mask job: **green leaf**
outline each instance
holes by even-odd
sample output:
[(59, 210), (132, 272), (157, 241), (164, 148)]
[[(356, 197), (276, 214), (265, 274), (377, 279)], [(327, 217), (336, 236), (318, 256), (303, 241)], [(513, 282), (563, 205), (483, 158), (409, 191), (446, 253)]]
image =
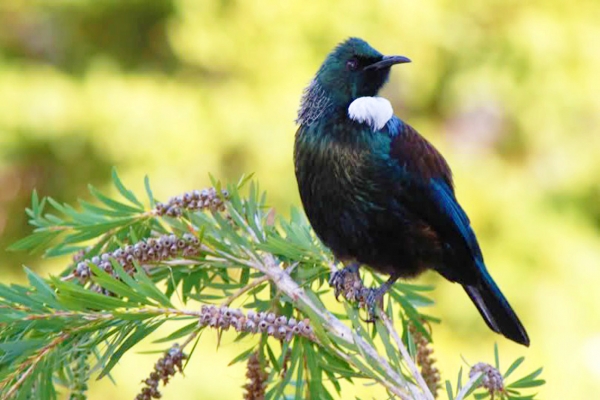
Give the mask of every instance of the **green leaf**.
[(101, 192), (91, 185), (88, 185), (88, 188), (91, 194), (104, 204), (113, 209), (119, 211), (127, 212), (131, 214), (137, 214), (144, 211), (143, 208), (136, 208), (117, 201), (110, 198), (102, 194)]
[(59, 230), (40, 230), (24, 238), (19, 240), (8, 247), (7, 250), (12, 251), (17, 251), (30, 250), (34, 251), (46, 246), (63, 232)]
[(494, 343), (494, 353), (495, 363), (495, 367), (499, 372), (500, 370), (500, 365), (499, 356), (499, 352), (497, 343)]
[(170, 301), (163, 292), (160, 291), (156, 286), (148, 277), (145, 271), (135, 261), (136, 272), (134, 276), (137, 280), (139, 285), (138, 287), (140, 292), (141, 293), (153, 299), (163, 306), (166, 307), (172, 308), (174, 307)]
[(185, 336), (189, 336), (193, 332), (199, 329), (198, 327), (198, 323), (199, 322), (195, 321), (173, 332), (167, 336), (154, 341), (154, 343), (159, 343), (170, 342), (178, 339)]
[(507, 386), (513, 388), (522, 388), (533, 387), (542, 385), (546, 381), (542, 380), (535, 380), (542, 372), (544, 368), (540, 368), (526, 376)]
[(100, 216), (115, 218), (122, 217), (126, 217), (130, 215), (130, 212), (125, 212), (112, 209), (104, 208), (80, 199), (78, 202), (84, 210), (90, 213), (96, 214)]
[(308, 371), (310, 378), (308, 382), (308, 387), (311, 399), (323, 399), (325, 395), (325, 391), (322, 383), (321, 376), (321, 370), (318, 366), (317, 353), (313, 350), (311, 342), (303, 341), (304, 346), (305, 359), (308, 367)]
[(133, 288), (118, 280), (90, 262), (90, 268), (93, 273), (92, 280), (99, 285), (122, 298), (127, 298), (132, 302), (144, 305), (155, 305), (145, 296), (136, 292)]
[(112, 179), (114, 184), (123, 197), (130, 201), (133, 204), (139, 207), (143, 211), (144, 206), (135, 196), (132, 191), (126, 189), (119, 177), (116, 168), (113, 167), (112, 172)]
[(408, 350), (410, 356), (414, 359), (416, 359), (417, 349), (413, 335), (409, 329), (408, 328), (408, 322), (404, 323), (404, 331), (406, 339), (407, 350)]
[(412, 304), (403, 296), (397, 296), (396, 299), (400, 304), (403, 310), (417, 330), (430, 342), (432, 342), (431, 336), (429, 332), (423, 325), (421, 319), (422, 317)]
[(153, 323), (145, 324), (136, 327), (134, 331), (123, 341), (119, 347), (110, 357), (108, 362), (99, 375), (98, 380), (107, 375), (125, 353), (127, 351), (140, 341), (144, 339), (158, 328), (164, 321), (161, 320)]
[[(304, 376), (305, 368), (299, 363), (298, 362), (298, 366), (296, 369), (297, 371), (296, 382), (295, 399), (303, 399), (303, 392), (305, 388), (305, 385), (301, 384), (304, 382)], [(302, 346), (298, 346), (296, 347), (300, 347)]]
[(236, 187), (238, 190), (240, 189), (247, 184), (247, 182), (251, 180), (254, 175), (254, 173), (251, 173), (247, 174), (243, 174), (239, 180), (236, 186)]
[(304, 345), (303, 347), (303, 340), (296, 337), (293, 342), (295, 346), (292, 346), (292, 353), (290, 359), (290, 365), (286, 373), (280, 381), (273, 389), (269, 391), (266, 397), (267, 398), (279, 399), (283, 397), (283, 393), (285, 389), (289, 383), (291, 379), (293, 372), (297, 367), (301, 369), (303, 368), (302, 362)]
[(398, 350), (391, 343), (388, 330), (385, 327), (380, 320), (377, 320), (375, 325), (378, 334), (384, 346), (388, 359), (392, 361), (392, 363), (398, 371), (400, 368), (400, 361), (398, 357)]
[(150, 203), (151, 207), (154, 208), (156, 204), (156, 202), (153, 193), (151, 189), (150, 182), (148, 175), (147, 174), (144, 178), (144, 184), (147, 196), (148, 196)]
[(520, 366), (523, 361), (524, 361), (525, 357), (520, 357), (514, 361), (508, 369), (504, 375), (504, 379), (508, 378), (512, 372)]
[(454, 398), (454, 396), (451, 382), (447, 380), (446, 379), (445, 385), (448, 398), (448, 400), (453, 400)]
[(228, 363), (228, 367), (235, 364), (241, 361), (247, 360), (251, 354), (252, 354), (257, 350), (253, 347), (250, 347), (250, 348), (244, 351), (237, 356)]
[(28, 268), (24, 267), (25, 272), (30, 283), (47, 301), (47, 302), (52, 303), (52, 306), (61, 308), (58, 302), (56, 302), (56, 295), (54, 290), (40, 277)]
[(46, 340), (40, 339), (28, 339), (26, 340), (20, 340), (8, 341), (0, 344), (0, 348), (3, 352), (8, 353), (2, 355), (4, 362), (4, 358), (11, 354), (20, 355), (32, 350), (40, 348), (46, 344)]
[(121, 307), (126, 308), (131, 305), (121, 299), (120, 299), (93, 292), (72, 282), (61, 281), (59, 278), (52, 277), (53, 284), (58, 288), (57, 296), (59, 302), (72, 310), (83, 310), (87, 309), (96, 310), (110, 310)]

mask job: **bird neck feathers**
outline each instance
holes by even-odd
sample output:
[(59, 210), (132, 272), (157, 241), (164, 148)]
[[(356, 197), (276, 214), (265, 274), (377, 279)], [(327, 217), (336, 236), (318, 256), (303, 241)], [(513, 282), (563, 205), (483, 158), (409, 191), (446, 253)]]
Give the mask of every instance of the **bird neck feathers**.
[(301, 101), (300, 107), (296, 121), (297, 125), (309, 125), (316, 121), (330, 109), (333, 105), (332, 101), (325, 90), (317, 80), (313, 79), (309, 85), (304, 91)]
[[(382, 97), (374, 97), (366, 96), (355, 99), (349, 106), (347, 112), (349, 118), (357, 122), (366, 124), (376, 131), (384, 127), (393, 115), (393, 109), (390, 102), (386, 99)], [(304, 91), (301, 102), (296, 121), (297, 125), (311, 125), (333, 108), (334, 108), (334, 102), (319, 82), (314, 78), (309, 85)]]
[(355, 99), (348, 108), (348, 117), (356, 122), (368, 124), (374, 131), (377, 131), (384, 127), (393, 115), (393, 109), (390, 102), (386, 99), (382, 97), (372, 97), (366, 96)]

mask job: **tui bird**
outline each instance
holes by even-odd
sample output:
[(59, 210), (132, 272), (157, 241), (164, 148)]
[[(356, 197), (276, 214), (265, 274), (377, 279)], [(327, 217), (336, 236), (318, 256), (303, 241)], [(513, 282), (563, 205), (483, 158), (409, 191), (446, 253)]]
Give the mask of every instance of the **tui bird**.
[(413, 278), (428, 269), (433, 269), (449, 280), (461, 284), (491, 330), (527, 347), (530, 342), (525, 329), (486, 269), (480, 248), (467, 216), (455, 197), (451, 170), (442, 155), (413, 128), (394, 115), (390, 102), (376, 94), (387, 81), (392, 65), (411, 62), (404, 56), (384, 56), (360, 38), (350, 38), (337, 46), (327, 57), (304, 93), (298, 114), (294, 153), (295, 171), (302, 203), (312, 227), (321, 240), (346, 267), (335, 274), (331, 280), (337, 292), (349, 273), (358, 275), (358, 266), (363, 264), (389, 276), (389, 280), (367, 296), (368, 305), (380, 304), (384, 294), (398, 278)]

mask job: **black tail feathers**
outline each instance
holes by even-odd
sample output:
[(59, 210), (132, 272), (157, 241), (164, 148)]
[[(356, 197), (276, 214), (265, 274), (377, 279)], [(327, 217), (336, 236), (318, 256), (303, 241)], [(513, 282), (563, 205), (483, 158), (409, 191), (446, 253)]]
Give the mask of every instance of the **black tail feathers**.
[(463, 287), (475, 305), (488, 326), (494, 331), (503, 335), (509, 339), (522, 345), (529, 346), (530, 342), (528, 335), (525, 329), (519, 319), (498, 287), (487, 272), (484, 267), (482, 271), (482, 278), (477, 285), (464, 285)]

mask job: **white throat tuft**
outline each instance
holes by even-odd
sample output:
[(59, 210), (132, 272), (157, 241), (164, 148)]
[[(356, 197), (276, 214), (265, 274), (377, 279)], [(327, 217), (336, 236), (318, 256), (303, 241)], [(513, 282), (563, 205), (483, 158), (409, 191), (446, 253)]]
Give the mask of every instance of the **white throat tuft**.
[(348, 116), (353, 120), (360, 123), (366, 123), (375, 131), (383, 128), (393, 115), (393, 109), (390, 102), (386, 99), (382, 97), (365, 97), (367, 96), (355, 99), (348, 108)]

